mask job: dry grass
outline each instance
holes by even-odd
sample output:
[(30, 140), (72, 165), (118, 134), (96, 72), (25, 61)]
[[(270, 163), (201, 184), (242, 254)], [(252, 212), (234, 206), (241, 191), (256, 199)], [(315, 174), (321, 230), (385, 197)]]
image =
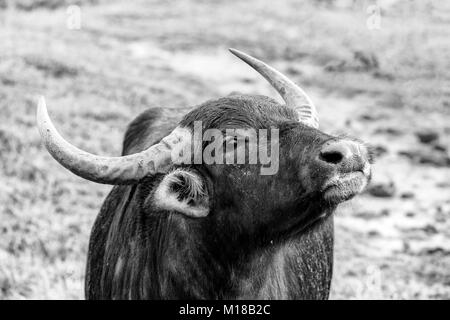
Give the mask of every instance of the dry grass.
[[(317, 5), (294, 1), (273, 2), (252, 0), (240, 3), (217, 1), (80, 1), (82, 29), (68, 30), (66, 5), (72, 1), (20, 1), (17, 10), (0, 9), (0, 135), (0, 298), (83, 299), (83, 277), (90, 228), (109, 187), (90, 183), (70, 174), (55, 162), (41, 146), (34, 119), (36, 95), (46, 95), (49, 109), (60, 131), (74, 144), (98, 154), (119, 155), (122, 136), (128, 122), (146, 107), (162, 106), (166, 107), (168, 123), (174, 121), (193, 106), (206, 100), (237, 90), (275, 96), (272, 90), (249, 69), (226, 52), (227, 47), (235, 47), (271, 62), (308, 88), (320, 110), (324, 130), (355, 135), (387, 151), (377, 160), (374, 181), (393, 181), (398, 192), (391, 198), (377, 198), (366, 195), (340, 209), (337, 219), (335, 273), (332, 298), (450, 298), (449, 198), (450, 165), (438, 162), (449, 153), (450, 115), (450, 59), (450, 7), (442, 1), (424, 1), (416, 4), (406, 1), (382, 1), (381, 30), (369, 30), (366, 26), (368, 2), (324, 1)], [(438, 134), (444, 153), (439, 153), (437, 162), (423, 163), (399, 155), (399, 151), (419, 149), (434, 154), (430, 146), (417, 143), (415, 131), (433, 128)], [(413, 192), (413, 198), (401, 198), (404, 192)]]

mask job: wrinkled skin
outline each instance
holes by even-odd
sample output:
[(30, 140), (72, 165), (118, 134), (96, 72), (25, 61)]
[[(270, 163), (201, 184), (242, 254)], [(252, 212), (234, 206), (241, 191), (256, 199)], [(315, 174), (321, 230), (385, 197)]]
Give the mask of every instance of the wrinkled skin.
[[(318, 160), (320, 150), (325, 143), (336, 138), (297, 122), (295, 112), (263, 96), (240, 96), (236, 95), (205, 103), (184, 117), (181, 126), (193, 126), (193, 121), (202, 120), (205, 128), (278, 128), (280, 132), (280, 161), (278, 174), (265, 176), (259, 175), (259, 165), (194, 165), (190, 168), (203, 178), (211, 199), (209, 215), (203, 218), (190, 218), (177, 212), (155, 209), (152, 203), (153, 191), (164, 176), (159, 174), (145, 179), (135, 186), (115, 186), (105, 201), (92, 231), (89, 249), (86, 283), (86, 296), (90, 299), (267, 299), (328, 299), (332, 273), (333, 251), (333, 212), (337, 203), (323, 199), (323, 184), (336, 173), (336, 168)], [(148, 110), (131, 124), (125, 138), (123, 154), (129, 154), (143, 150), (159, 140), (152, 136), (151, 128), (154, 121), (152, 110)]]

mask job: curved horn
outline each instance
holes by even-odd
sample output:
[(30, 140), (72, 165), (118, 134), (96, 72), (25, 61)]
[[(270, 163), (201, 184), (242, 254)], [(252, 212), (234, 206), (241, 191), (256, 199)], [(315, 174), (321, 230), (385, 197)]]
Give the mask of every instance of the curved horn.
[(104, 157), (95, 155), (84, 151), (72, 145), (63, 138), (56, 130), (49, 117), (44, 97), (40, 97), (37, 110), (37, 122), (42, 140), (50, 154), (62, 165), (75, 174), (81, 177), (95, 182), (107, 184), (132, 184), (137, 182), (149, 174), (159, 172), (163, 172), (173, 163), (171, 155), (173, 150), (191, 139), (192, 135), (189, 129), (178, 127), (167, 136), (159, 143), (142, 152), (130, 155), (118, 157)]
[(230, 52), (248, 64), (259, 73), (274, 87), (284, 100), (287, 106), (296, 110), (299, 117), (299, 121), (318, 129), (319, 121), (317, 112), (313, 103), (304, 91), (289, 79), (278, 71), (259, 60), (235, 49), (229, 48)]

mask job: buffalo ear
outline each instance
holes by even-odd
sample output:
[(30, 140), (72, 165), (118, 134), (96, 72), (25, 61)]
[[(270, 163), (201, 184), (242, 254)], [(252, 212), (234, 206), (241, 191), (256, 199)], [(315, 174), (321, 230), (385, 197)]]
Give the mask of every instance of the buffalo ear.
[(153, 198), (153, 204), (156, 208), (171, 211), (176, 211), (190, 217), (198, 218), (207, 216), (209, 213), (209, 197), (205, 181), (200, 175), (193, 171), (185, 169), (176, 169), (166, 175), (156, 188)]

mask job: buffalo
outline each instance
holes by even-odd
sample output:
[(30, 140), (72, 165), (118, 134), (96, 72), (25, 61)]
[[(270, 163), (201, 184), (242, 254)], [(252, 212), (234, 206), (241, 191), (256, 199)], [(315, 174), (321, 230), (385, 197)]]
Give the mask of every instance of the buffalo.
[[(118, 157), (102, 157), (80, 150), (63, 139), (51, 123), (43, 97), (38, 104), (37, 121), (43, 142), (50, 154), (62, 165), (82, 178), (114, 186), (104, 202), (91, 233), (86, 271), (85, 292), (87, 299), (328, 299), (332, 277), (334, 230), (333, 213), (338, 205), (362, 192), (371, 177), (371, 157), (367, 147), (357, 139), (329, 135), (319, 130), (319, 118), (314, 104), (302, 89), (278, 71), (259, 60), (235, 49), (229, 50), (261, 74), (280, 94), (286, 104), (281, 104), (266, 96), (235, 94), (203, 103), (184, 116), (179, 124), (162, 137), (155, 136), (152, 131), (158, 116), (157, 110), (148, 109), (132, 121), (125, 134), (122, 155)], [(229, 155), (228, 149), (221, 154), (221, 149), (231, 145), (244, 152), (243, 161), (237, 163), (234, 152), (230, 162), (219, 160)], [(212, 147), (214, 159), (192, 160)], [(198, 135), (195, 126), (203, 130), (214, 130), (214, 139)], [(250, 132), (244, 139), (243, 149), (235, 146), (241, 132)], [(262, 162), (264, 148), (270, 149), (270, 161)], [(251, 149), (257, 153), (256, 161), (251, 161)], [(269, 166), (274, 170), (263, 172)]]

